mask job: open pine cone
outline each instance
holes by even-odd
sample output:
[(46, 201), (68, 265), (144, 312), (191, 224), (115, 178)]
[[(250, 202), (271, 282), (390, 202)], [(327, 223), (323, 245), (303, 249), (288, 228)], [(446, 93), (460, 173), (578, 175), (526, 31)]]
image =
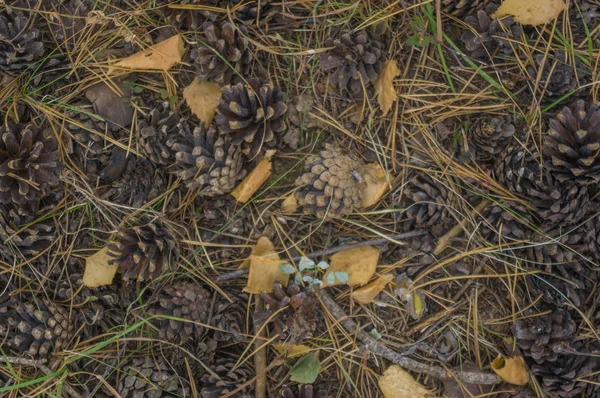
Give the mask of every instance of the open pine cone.
[(287, 110), (283, 94), (279, 88), (268, 82), (262, 82), (256, 79), (250, 79), (247, 86), (242, 83), (223, 87), (223, 94), (219, 102), (215, 119), (221, 134), (231, 135), (231, 143), (235, 145), (242, 145), (244, 153), (253, 156), (265, 145), (274, 146), (276, 142), (276, 133), (281, 133), (284, 128), (284, 116)]
[(70, 319), (69, 311), (46, 299), (24, 302), (14, 298), (0, 305), (0, 339), (2, 346), (21, 354), (25, 353), (28, 357), (43, 358), (67, 348), (77, 330), (74, 320)]
[(246, 27), (242, 25), (238, 26), (242, 34), (238, 33), (233, 25), (228, 21), (224, 21), (219, 24), (207, 21), (203, 24), (204, 38), (193, 51), (191, 56), (198, 66), (198, 74), (201, 79), (217, 83), (222, 85), (231, 84), (235, 71), (242, 75), (247, 75), (250, 58), (250, 53), (248, 49), (248, 42), (244, 36), (248, 34)]
[(502, 243), (510, 243), (525, 240), (531, 235), (531, 231), (533, 220), (527, 209), (520, 204), (513, 202), (506, 202), (502, 204), (494, 204), (488, 207), (484, 213), (484, 217), (486, 221), (483, 225), (483, 234), (486, 240), (495, 245)]
[(317, 155), (311, 155), (306, 158), (305, 173), (296, 180), (296, 185), (301, 188), (295, 193), (299, 205), (304, 207), (305, 213), (313, 213), (321, 217), (348, 214), (361, 207), (362, 200), (364, 196), (366, 169), (363, 161), (355, 155), (344, 150), (326, 144), (326, 148)]
[(571, 180), (578, 184), (592, 184), (600, 182), (600, 111), (597, 105), (592, 104), (587, 112), (584, 100), (579, 100), (573, 108), (566, 107), (558, 114), (556, 118), (549, 121), (549, 127), (544, 144), (544, 156), (548, 159), (547, 166), (558, 181), (567, 181)]
[(117, 391), (121, 397), (148, 398), (154, 398), (184, 396), (188, 396), (189, 390), (187, 383), (182, 380), (162, 358), (158, 357), (146, 357), (144, 358), (134, 358), (124, 369), (124, 373), (121, 378), (117, 387)]
[(465, 15), (474, 13), (484, 8), (491, 0), (442, 0), (442, 11), (450, 15), (461, 17)]
[(374, 83), (383, 67), (384, 55), (384, 45), (375, 34), (367, 30), (357, 32), (345, 31), (337, 38), (332, 37), (325, 39), (324, 47), (334, 47), (320, 55), (320, 61), (323, 68), (330, 73), (330, 82), (337, 87), (341, 93), (349, 92), (354, 95), (360, 94), (363, 89), (363, 85), (368, 88)]
[(577, 89), (587, 82), (587, 77), (584, 71), (583, 63), (575, 56), (575, 67), (571, 66), (564, 51), (558, 50), (551, 56), (546, 57), (544, 53), (535, 55), (536, 68), (530, 67), (528, 69), (529, 76), (535, 81), (540, 67), (544, 67), (538, 87), (544, 94), (545, 101), (554, 101), (566, 94)]
[(13, 124), (9, 123), (0, 129), (0, 203), (22, 205), (26, 202), (35, 202), (48, 193), (49, 189), (58, 184), (62, 166), (56, 138), (50, 130), (39, 131), (33, 124)]
[(23, 229), (22, 226), (27, 222), (33, 221), (28, 217), (19, 215), (16, 209), (10, 206), (0, 204), (0, 253), (7, 258), (24, 258), (29, 259), (39, 254), (50, 246), (55, 237), (55, 232), (52, 224), (48, 221), (40, 221)]
[(174, 271), (177, 266), (178, 252), (176, 242), (170, 231), (159, 222), (155, 221), (143, 226), (138, 226), (130, 228), (120, 228), (116, 240), (108, 245), (109, 253), (114, 259), (109, 263), (118, 266), (123, 275), (124, 280), (134, 279), (138, 281), (147, 281), (158, 278), (165, 272)]
[(238, 295), (228, 291), (227, 293), (232, 302), (224, 298), (219, 298), (215, 309), (215, 313), (211, 320), (211, 325), (220, 329), (224, 330), (224, 332), (218, 331), (214, 331), (214, 339), (220, 342), (237, 342), (243, 340), (247, 330), (246, 325), (246, 304), (249, 298), (245, 295)]
[[(31, 26), (32, 18), (31, 13), (21, 10), (14, 9), (10, 13), (5, 10), (0, 13), (0, 69), (10, 73), (18, 74), (23, 70), (31, 66), (33, 62), (40, 60), (45, 55), (44, 46), (41, 40), (41, 34), (39, 29)], [(27, 4), (22, 3), (21, 6), (27, 6)]]
[[(239, 358), (225, 354), (216, 358), (215, 363), (211, 368), (218, 377), (213, 376), (207, 372), (200, 379), (202, 387), (200, 394), (201, 398), (219, 398), (227, 395), (241, 386), (256, 375), (249, 365), (250, 360), (238, 367), (234, 368)], [(251, 383), (245, 387), (234, 395), (235, 398), (254, 398), (254, 383)]]
[(202, 196), (207, 196), (211, 197), (231, 192), (246, 174), (244, 167), (244, 158), (239, 146), (231, 144), (228, 136), (221, 135), (212, 124), (207, 130), (202, 124), (194, 129), (193, 133), (185, 132), (181, 140), (168, 143), (172, 151), (175, 152), (176, 166), (179, 170), (177, 174), (183, 181), (188, 189), (195, 192)]
[(139, 143), (144, 153), (149, 160), (157, 165), (169, 165), (173, 163), (175, 156), (171, 149), (168, 146), (169, 141), (175, 140), (189, 128), (181, 122), (178, 114), (170, 110), (168, 103), (157, 108), (153, 109), (145, 120), (141, 120), (138, 124), (138, 131)]
[(480, 158), (485, 161), (490, 160), (493, 156), (503, 152), (512, 140), (515, 132), (515, 127), (511, 122), (511, 117), (508, 115), (502, 116), (484, 115), (474, 120), (469, 127), (467, 131), (469, 139), (469, 143), (472, 144)]
[(521, 35), (522, 31), (522, 27), (514, 22), (514, 17), (509, 17), (501, 19), (491, 19), (490, 15), (491, 11), (486, 6), (486, 10), (479, 10), (476, 15), (468, 16), (465, 21), (471, 28), (463, 32), (460, 38), (466, 48), (468, 54), (474, 58), (484, 58), (488, 56), (492, 56), (497, 52), (504, 54), (513, 54), (513, 46), (518, 45), (510, 40), (517, 41)]

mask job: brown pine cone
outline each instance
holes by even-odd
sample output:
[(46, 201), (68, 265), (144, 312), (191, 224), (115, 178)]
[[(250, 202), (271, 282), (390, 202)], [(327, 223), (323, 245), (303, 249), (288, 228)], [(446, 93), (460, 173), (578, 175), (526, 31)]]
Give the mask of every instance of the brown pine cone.
[(506, 202), (501, 205), (495, 204), (488, 207), (484, 213), (485, 222), (482, 227), (484, 238), (492, 244), (496, 245), (510, 243), (518, 241), (526, 240), (531, 236), (533, 224), (533, 220), (527, 209), (518, 203), (510, 202)]
[(584, 100), (579, 100), (573, 108), (566, 107), (558, 114), (556, 119), (549, 120), (549, 127), (544, 144), (544, 156), (548, 161), (546, 166), (552, 171), (556, 179), (560, 181), (573, 181), (578, 184), (594, 184), (600, 182), (600, 158), (599, 154), (600, 146), (600, 112), (597, 105), (592, 104), (587, 112)]
[(178, 282), (162, 290), (159, 296), (159, 302), (151, 308), (149, 312), (153, 315), (164, 315), (179, 318), (183, 320), (167, 319), (157, 319), (156, 323), (159, 330), (159, 338), (174, 341), (179, 344), (183, 344), (191, 340), (198, 342), (203, 340), (206, 329), (202, 325), (207, 325), (212, 298), (211, 293), (196, 283), (192, 282)]
[(57, 141), (51, 130), (45, 130), (41, 132), (32, 124), (14, 124), (10, 122), (0, 129), (0, 203), (22, 205), (26, 202), (35, 202), (47, 194), (52, 187), (58, 185), (60, 173), (63, 167), (60, 158)]
[(470, 29), (465, 30), (460, 37), (467, 51), (467, 54), (474, 58), (484, 58), (488, 56), (492, 56), (497, 52), (509, 55), (513, 53), (513, 47), (519, 39), (523, 31), (521, 26), (515, 23), (513, 17), (508, 17), (501, 20), (497, 19), (491, 19), (490, 14), (492, 13), (490, 8), (486, 7), (486, 10), (479, 10), (476, 15), (469, 16), (465, 19), (465, 23), (470, 26)]
[(171, 232), (158, 221), (141, 226), (126, 228), (120, 227), (115, 241), (108, 245), (110, 256), (115, 258), (108, 263), (117, 265), (125, 281), (132, 279), (139, 281), (148, 281), (160, 277), (163, 273), (173, 271), (177, 268), (178, 252), (176, 242)]
[(0, 253), (8, 258), (19, 259), (30, 259), (47, 249), (55, 239), (56, 234), (51, 221), (40, 221), (23, 228), (26, 223), (33, 221), (30, 217), (19, 215), (17, 211), (13, 206), (0, 204), (0, 243)]
[(19, 354), (25, 354), (30, 357), (43, 358), (67, 348), (71, 342), (77, 329), (74, 320), (70, 318), (69, 311), (45, 299), (40, 299), (23, 302), (14, 298), (0, 305), (0, 339), (2, 346), (14, 351)]
[(585, 226), (585, 230), (584, 237), (590, 257), (596, 261), (600, 261), (600, 216), (596, 216), (588, 221)]
[(337, 87), (341, 94), (347, 92), (353, 95), (361, 94), (364, 85), (367, 89), (374, 83), (383, 67), (384, 55), (384, 45), (375, 34), (367, 30), (357, 32), (345, 31), (337, 38), (330, 37), (325, 40), (324, 47), (334, 47), (320, 55), (320, 61), (325, 71), (329, 72), (330, 82)]
[(299, 385), (297, 388), (297, 392), (288, 387), (282, 389), (280, 395), (284, 398), (328, 398), (329, 396), (326, 390), (319, 390), (315, 392), (312, 385)]
[[(255, 372), (251, 367), (250, 360), (236, 368), (234, 368), (240, 357), (226, 354), (222, 354), (221, 356), (217, 357), (215, 363), (210, 369), (218, 376), (218, 378), (212, 375), (207, 372), (202, 376), (201, 381), (202, 388), (200, 394), (201, 398), (219, 398), (230, 393), (246, 383), (249, 380), (255, 376)], [(254, 383), (251, 383), (231, 397), (234, 398), (254, 398)]]
[(219, 302), (216, 306), (215, 313), (212, 318), (211, 325), (225, 331), (226, 332), (214, 331), (214, 339), (220, 342), (238, 342), (244, 339), (243, 334), (247, 333), (246, 322), (246, 304), (249, 298), (245, 295), (237, 295), (227, 291), (229, 297), (234, 301), (231, 302), (225, 298), (219, 298)]
[(231, 192), (246, 174), (244, 167), (244, 158), (239, 146), (231, 144), (228, 137), (220, 134), (212, 124), (207, 131), (203, 124), (194, 129), (193, 135), (185, 131), (181, 140), (167, 143), (175, 154), (176, 167), (180, 170), (176, 173), (183, 181), (188, 189), (197, 193), (201, 196), (213, 197)]
[[(34, 62), (39, 60), (45, 55), (44, 47), (39, 29), (35, 28), (31, 26), (33, 13), (12, 7), (9, 13), (6, 8), (0, 12), (0, 68), (6, 72), (16, 74), (27, 68), (31, 67)], [(25, 8), (28, 4), (20, 4)]]
[(146, 357), (144, 358), (135, 358), (126, 366), (117, 387), (117, 391), (121, 397), (148, 398), (152, 398), (188, 396), (189, 392), (188, 382), (180, 378), (165, 361), (165, 360), (159, 357)]
[(237, 32), (235, 27), (228, 21), (224, 21), (219, 24), (211, 22), (205, 22), (203, 25), (204, 36), (191, 54), (191, 58), (196, 62), (198, 69), (198, 75), (200, 79), (217, 83), (222, 85), (230, 84), (235, 74), (247, 75), (250, 61), (250, 53), (248, 49), (248, 41), (244, 38), (248, 33), (246, 27), (242, 25), (237, 25), (241, 32)]
[(223, 87), (223, 94), (219, 102), (215, 119), (221, 134), (231, 135), (231, 144), (242, 145), (244, 154), (255, 156), (264, 145), (274, 146), (276, 142), (276, 133), (281, 133), (285, 126), (283, 118), (287, 110), (287, 106), (284, 101), (284, 95), (278, 87), (269, 82), (262, 82), (256, 79), (250, 79), (247, 85), (240, 83)]
[[(161, 11), (167, 19), (169, 23), (179, 30), (185, 31), (196, 30), (206, 21), (216, 21), (222, 14), (205, 9), (181, 9), (167, 7), (171, 4), (173, 4), (173, 0), (157, 0), (157, 4), (162, 5)], [(201, 5), (205, 6), (226, 8), (229, 2), (230, 1), (218, 0), (178, 0), (177, 5)]]
[(491, 159), (496, 155), (504, 151), (513, 139), (515, 131), (515, 127), (511, 122), (511, 118), (509, 115), (501, 116), (486, 115), (476, 118), (468, 128), (467, 133), (469, 139), (469, 143), (473, 144), (474, 148), (478, 155), (483, 161), (487, 161)]
[(331, 217), (351, 213), (356, 209), (361, 207), (363, 197), (366, 186), (365, 178), (366, 174), (365, 164), (359, 157), (342, 149), (328, 145), (317, 155), (311, 155), (307, 157), (305, 165), (305, 173), (296, 180), (296, 185), (301, 188), (295, 193), (299, 205), (304, 207), (305, 213), (313, 213), (320, 217), (326, 216)]
[(168, 143), (179, 138), (181, 134), (189, 133), (189, 128), (185, 122), (181, 121), (177, 113), (170, 111), (168, 102), (151, 111), (145, 120), (141, 120), (138, 124), (138, 135), (139, 143), (145, 156), (153, 163), (157, 165), (169, 165), (173, 163), (175, 158), (174, 152), (169, 148)]
[[(277, 335), (279, 340), (294, 343), (298, 343), (311, 338), (317, 326), (317, 319), (320, 313), (320, 307), (314, 291), (303, 290), (299, 286), (291, 281), (286, 289), (278, 282), (274, 284), (274, 292), (270, 294), (263, 292), (261, 296), (264, 302), (265, 307), (264, 311), (256, 312), (254, 316), (254, 320), (258, 325), (263, 324), (268, 321), (272, 324), (274, 334)], [(271, 316), (282, 308), (283, 310), (273, 317)]]
[(489, 0), (442, 0), (442, 11), (448, 14), (459, 17), (474, 13), (484, 8), (489, 3), (493, 2)]
[(575, 56), (575, 67), (571, 66), (566, 54), (563, 50), (558, 50), (551, 56), (545, 56), (545, 54), (537, 54), (535, 57), (536, 66), (527, 68), (530, 78), (536, 81), (539, 69), (543, 66), (541, 78), (538, 85), (539, 90), (543, 92), (545, 101), (553, 102), (572, 91), (576, 90), (582, 85), (586, 84), (588, 79), (582, 62)]

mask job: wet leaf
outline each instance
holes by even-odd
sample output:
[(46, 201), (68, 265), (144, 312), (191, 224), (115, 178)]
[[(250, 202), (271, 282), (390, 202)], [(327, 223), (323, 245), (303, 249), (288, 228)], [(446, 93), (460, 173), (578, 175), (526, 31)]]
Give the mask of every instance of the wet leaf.
[(397, 365), (391, 365), (379, 379), (379, 385), (385, 398), (424, 398), (432, 392), (425, 388), (416, 381), (414, 379), (410, 374)]
[(317, 378), (321, 369), (321, 365), (318, 359), (317, 354), (319, 354), (314, 352), (305, 356), (298, 361), (292, 370), (290, 374), (290, 380), (303, 384), (312, 384)]
[(270, 159), (264, 158), (258, 164), (230, 194), (240, 203), (244, 203), (248, 201), (261, 186), (270, 176), (272, 172), (272, 164)]
[(501, 377), (506, 382), (515, 385), (523, 386), (527, 384), (529, 380), (529, 374), (525, 366), (523, 357), (516, 357), (504, 358), (500, 356), (490, 364), (493, 371)]
[(285, 198), (281, 204), (281, 210), (282, 214), (288, 215), (296, 213), (298, 209), (298, 203), (296, 198), (294, 194), (291, 194)]
[(379, 163), (370, 163), (366, 166), (367, 170), (365, 180), (367, 184), (361, 206), (364, 207), (369, 207), (377, 203), (389, 187), (385, 172)]
[(277, 253), (273, 250), (262, 252), (264, 248), (274, 247), (267, 237), (261, 237), (258, 242), (261, 246), (261, 250), (262, 254), (251, 254), (249, 266), (249, 271), (247, 284), (244, 290), (246, 293), (258, 294), (264, 291), (268, 293), (273, 293), (273, 284), (279, 281), (282, 285), (287, 286), (289, 279), (289, 275), (285, 273), (281, 270), (282, 261)]
[(86, 259), (86, 264), (83, 279), (83, 284), (88, 287), (97, 287), (111, 284), (118, 267), (117, 265), (109, 265), (109, 261), (114, 258), (108, 254), (108, 248), (106, 247)]
[(352, 298), (358, 302), (362, 304), (367, 304), (371, 303), (378, 294), (384, 289), (386, 285), (390, 283), (395, 277), (391, 274), (385, 274), (367, 285), (352, 292)]
[(563, 0), (537, 0), (533, 1), (513, 0), (505, 0), (491, 17), (496, 18), (501, 18), (508, 15), (513, 15), (515, 21), (524, 25), (539, 25), (547, 23), (557, 18), (561, 12), (565, 9), (565, 4)]
[(205, 127), (208, 128), (213, 120), (218, 106), (219, 101), (222, 95), (222, 90), (218, 84), (195, 79), (192, 83), (184, 89), (183, 96), (187, 104), (191, 110), (199, 119), (205, 123)]
[(184, 41), (180, 35), (176, 35), (155, 45), (140, 51), (139, 52), (117, 62), (114, 66), (131, 69), (142, 70), (160, 70), (167, 71), (180, 62), (185, 51)]
[(377, 79), (374, 83), (375, 93), (377, 97), (377, 100), (384, 115), (391, 109), (393, 102), (398, 98), (393, 83), (393, 79), (400, 74), (397, 64), (395, 60), (389, 60), (383, 67)]
[(330, 265), (325, 275), (325, 282), (323, 286), (346, 283), (339, 280), (337, 273), (342, 272), (346, 272), (348, 277), (348, 284), (351, 286), (359, 286), (368, 283), (376, 269), (379, 258), (379, 249), (371, 246), (362, 247), (343, 250), (335, 254), (331, 258)]
[(291, 343), (277, 343), (272, 345), (274, 349), (278, 351), (279, 353), (284, 354), (289, 358), (299, 357), (297, 356), (303, 355), (311, 351), (313, 349), (305, 345), (298, 345)]

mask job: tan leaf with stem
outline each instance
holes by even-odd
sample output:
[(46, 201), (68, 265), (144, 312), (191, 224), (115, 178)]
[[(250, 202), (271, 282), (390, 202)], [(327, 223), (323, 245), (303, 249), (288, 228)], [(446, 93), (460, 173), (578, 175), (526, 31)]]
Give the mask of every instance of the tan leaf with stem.
[(114, 66), (130, 69), (139, 70), (157, 70), (168, 71), (176, 64), (181, 62), (185, 49), (183, 40), (180, 35), (176, 35), (155, 45), (140, 51), (132, 55), (117, 62)]
[(88, 287), (96, 287), (110, 285), (118, 268), (118, 265), (109, 265), (109, 261), (115, 259), (109, 255), (107, 246), (86, 259), (86, 264), (83, 279), (83, 284)]
[(395, 60), (389, 60), (384, 66), (377, 79), (374, 83), (375, 93), (379, 104), (384, 115), (388, 113), (397, 97), (397, 95), (393, 83), (393, 79), (400, 74), (400, 71)]

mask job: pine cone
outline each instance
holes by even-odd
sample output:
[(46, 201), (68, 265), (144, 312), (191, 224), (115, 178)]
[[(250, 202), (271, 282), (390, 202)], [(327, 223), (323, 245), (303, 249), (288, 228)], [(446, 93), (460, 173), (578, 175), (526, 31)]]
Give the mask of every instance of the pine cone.
[(442, 0), (442, 11), (450, 15), (461, 17), (478, 11), (483, 9), (487, 5), (492, 1), (489, 0)]
[[(208, 373), (204, 374), (201, 379), (202, 388), (200, 394), (201, 398), (219, 398), (228, 394), (241, 386), (255, 376), (255, 372), (249, 366), (249, 360), (235, 369), (234, 368), (239, 358), (225, 354), (217, 358), (211, 370), (218, 376), (218, 378)], [(254, 383), (251, 383), (236, 394), (231, 396), (233, 398), (254, 398)]]
[[(278, 282), (274, 284), (274, 292), (270, 294), (264, 292), (260, 293), (265, 305), (265, 310), (255, 313), (254, 320), (259, 325), (263, 324), (268, 320), (272, 324), (274, 333), (278, 336), (279, 340), (289, 342), (298, 343), (311, 338), (317, 326), (317, 320), (320, 311), (320, 307), (316, 298), (314, 291), (303, 291), (299, 286), (291, 281), (286, 289)], [(273, 317), (271, 316), (283, 307), (283, 310)]]
[(404, 191), (405, 199), (403, 205), (406, 209), (405, 214), (407, 221), (404, 227), (405, 230), (411, 230), (417, 228), (429, 228), (434, 236), (439, 236), (449, 230), (455, 221), (451, 214), (450, 209), (456, 197), (454, 193), (446, 187), (424, 173), (420, 173), (410, 179)]
[(138, 127), (138, 139), (143, 152), (150, 161), (157, 165), (169, 165), (174, 162), (175, 154), (168, 146), (169, 142), (178, 139), (180, 135), (190, 131), (186, 123), (181, 121), (177, 113), (170, 111), (168, 102), (152, 110), (146, 119), (139, 122)]
[(304, 207), (304, 211), (308, 213), (315, 213), (318, 217), (348, 214), (361, 207), (366, 185), (365, 177), (366, 173), (364, 162), (355, 155), (344, 150), (326, 144), (326, 148), (317, 155), (311, 155), (307, 157), (305, 167), (306, 172), (296, 180), (296, 185), (302, 187), (295, 193), (299, 205)]
[(49, 11), (54, 11), (48, 22), (52, 33), (56, 42), (60, 44), (65, 44), (72, 48), (76, 46), (80, 38), (84, 36), (80, 33), (87, 27), (86, 18), (88, 14), (95, 9), (95, 4), (90, 0), (68, 0), (56, 5), (56, 9), (53, 8)]
[[(172, 0), (160, 0), (156, 3), (163, 5), (162, 11), (170, 23), (176, 28), (183, 31), (196, 30), (206, 21), (215, 21), (219, 18), (221, 14), (216, 12), (204, 9), (188, 9), (168, 8), (169, 4), (173, 4)], [(226, 8), (228, 1), (220, 0), (179, 0), (177, 4), (180, 5), (201, 5), (205, 6)]]
[(250, 79), (247, 85), (240, 83), (223, 87), (223, 94), (219, 102), (215, 119), (221, 133), (231, 135), (231, 142), (235, 145), (243, 144), (243, 153), (254, 156), (264, 145), (274, 146), (276, 142), (276, 133), (281, 133), (285, 127), (283, 118), (287, 110), (283, 94), (277, 86), (267, 82), (262, 82), (256, 79)]
[(170, 231), (159, 222), (155, 221), (143, 226), (138, 226), (130, 228), (119, 228), (116, 240), (108, 245), (109, 253), (114, 259), (108, 262), (113, 265), (118, 265), (125, 281), (132, 279), (139, 281), (148, 281), (159, 277), (164, 273), (176, 270), (178, 253), (176, 242)]
[(248, 298), (246, 295), (240, 296), (227, 292), (229, 296), (234, 302), (231, 302), (225, 298), (220, 298), (221, 302), (217, 304), (215, 313), (210, 324), (216, 327), (226, 332), (215, 331), (214, 335), (214, 339), (220, 342), (238, 342), (244, 339), (243, 334), (247, 333), (246, 322), (246, 305)]
[(129, 365), (124, 368), (124, 373), (118, 385), (117, 390), (120, 396), (124, 398), (130, 397), (139, 398), (151, 398), (188, 396), (189, 390), (187, 381), (181, 379), (163, 359), (159, 357), (134, 358)]
[(551, 119), (549, 123), (550, 127), (544, 142), (544, 156), (549, 159), (547, 166), (553, 172), (556, 179), (560, 181), (566, 181), (571, 180), (579, 184), (593, 184), (600, 181), (600, 156), (598, 156), (600, 147), (600, 112), (597, 105), (592, 104), (586, 113), (584, 100), (579, 100), (573, 109), (566, 107), (558, 114), (556, 119)]
[(579, 87), (587, 82), (587, 74), (584, 72), (585, 68), (579, 59), (575, 56), (575, 67), (571, 66), (564, 51), (558, 50), (551, 56), (545, 57), (545, 54), (537, 54), (535, 57), (536, 67), (528, 67), (528, 72), (530, 76), (534, 81), (537, 79), (538, 72), (543, 63), (543, 69), (540, 81), (538, 87), (544, 94), (544, 100), (552, 102), (572, 91), (577, 90)]
[(528, 199), (540, 220), (546, 224), (547, 229), (557, 225), (574, 225), (582, 220), (590, 206), (588, 188), (568, 182), (560, 182), (555, 179), (555, 175), (542, 166), (539, 161), (540, 157), (538, 153), (525, 152), (522, 147), (518, 146), (509, 150), (502, 159), (498, 167), (499, 171), (499, 181), (512, 192)]
[(374, 83), (383, 67), (384, 55), (384, 45), (376, 35), (369, 31), (363, 30), (355, 33), (350, 31), (342, 32), (340, 38), (327, 38), (324, 43), (324, 47), (332, 47), (334, 48), (320, 55), (321, 66), (330, 73), (330, 82), (337, 87), (340, 93), (348, 92), (353, 95), (361, 94), (363, 85), (368, 88)]
[(505, 150), (512, 140), (515, 132), (515, 126), (511, 123), (511, 119), (510, 115), (500, 116), (485, 115), (475, 119), (468, 129), (469, 143), (472, 143), (478, 155), (483, 161), (487, 161)]
[(212, 295), (207, 290), (195, 283), (191, 282), (179, 282), (168, 287), (164, 288), (159, 297), (159, 303), (149, 310), (152, 315), (166, 315), (172, 317), (180, 318), (188, 322), (169, 319), (158, 319), (156, 322), (160, 330), (159, 337), (171, 341), (175, 341), (179, 344), (183, 344), (192, 339), (197, 342), (202, 341), (205, 330), (202, 324), (206, 325), (208, 321), (209, 313), (211, 307)]
[(585, 231), (584, 235), (588, 250), (591, 256), (590, 257), (596, 261), (600, 261), (600, 216), (596, 216), (588, 221), (585, 226)]
[(0, 205), (0, 243), (0, 253), (9, 258), (21, 259), (22, 258), (29, 259), (39, 254), (48, 248), (55, 239), (55, 232), (53, 226), (50, 221), (40, 221), (30, 225), (23, 229), (23, 225), (33, 220), (28, 217), (19, 215), (16, 209), (11, 206)]
[(39, 299), (29, 302), (22, 302), (17, 299), (12, 299), (0, 305), (0, 340), (3, 345), (20, 354), (24, 354), (36, 358), (43, 358), (67, 348), (74, 336), (76, 329), (75, 322), (71, 319), (68, 311), (50, 301), (43, 299)]
[(45, 53), (39, 29), (35, 28), (31, 26), (32, 20), (31, 13), (15, 8), (10, 13), (4, 10), (0, 13), (0, 69), (10, 73), (18, 74), (24, 69), (29, 68), (33, 62), (40, 60)]
[(514, 17), (508, 17), (501, 20), (497, 19), (491, 19), (489, 9), (478, 11), (476, 16), (469, 16), (464, 20), (472, 28), (469, 30), (465, 30), (460, 37), (467, 50), (469, 55), (474, 58), (484, 58), (488, 56), (492, 56), (498, 52), (509, 55), (513, 53), (513, 46), (518, 45), (512, 41), (517, 41), (522, 33), (522, 27), (514, 22)]
[(220, 135), (213, 124), (206, 130), (203, 124), (194, 129), (193, 135), (186, 131), (181, 141), (168, 142), (172, 151), (176, 153), (175, 157), (178, 170), (177, 174), (185, 183), (187, 188), (192, 191), (197, 191), (199, 195), (212, 197), (231, 192), (246, 174), (244, 167), (244, 158), (239, 147), (230, 143), (227, 136)]
[(281, 397), (286, 398), (328, 398), (329, 396), (326, 390), (319, 390), (315, 393), (314, 389), (312, 385), (299, 385), (296, 392), (288, 387), (281, 390)]
[(527, 209), (518, 203), (510, 202), (504, 202), (501, 207), (498, 203), (488, 207), (484, 213), (484, 217), (486, 221), (483, 225), (483, 235), (486, 240), (495, 245), (502, 243), (510, 243), (518, 241), (527, 240), (531, 234), (532, 222), (532, 218)]
[(236, 72), (244, 76), (247, 75), (250, 61), (250, 53), (248, 50), (248, 42), (244, 36), (248, 34), (246, 27), (242, 25), (237, 26), (241, 33), (237, 32), (233, 25), (228, 21), (224, 21), (219, 24), (208, 22), (203, 23), (204, 38), (191, 53), (191, 57), (198, 65), (198, 74), (201, 79), (217, 83), (222, 85), (231, 83), (233, 77)]
[(0, 129), (0, 203), (22, 205), (26, 202), (35, 202), (48, 193), (49, 189), (59, 183), (59, 176), (63, 166), (60, 162), (60, 153), (57, 148), (57, 142), (50, 129), (41, 132), (32, 124), (14, 124), (10, 123)]

